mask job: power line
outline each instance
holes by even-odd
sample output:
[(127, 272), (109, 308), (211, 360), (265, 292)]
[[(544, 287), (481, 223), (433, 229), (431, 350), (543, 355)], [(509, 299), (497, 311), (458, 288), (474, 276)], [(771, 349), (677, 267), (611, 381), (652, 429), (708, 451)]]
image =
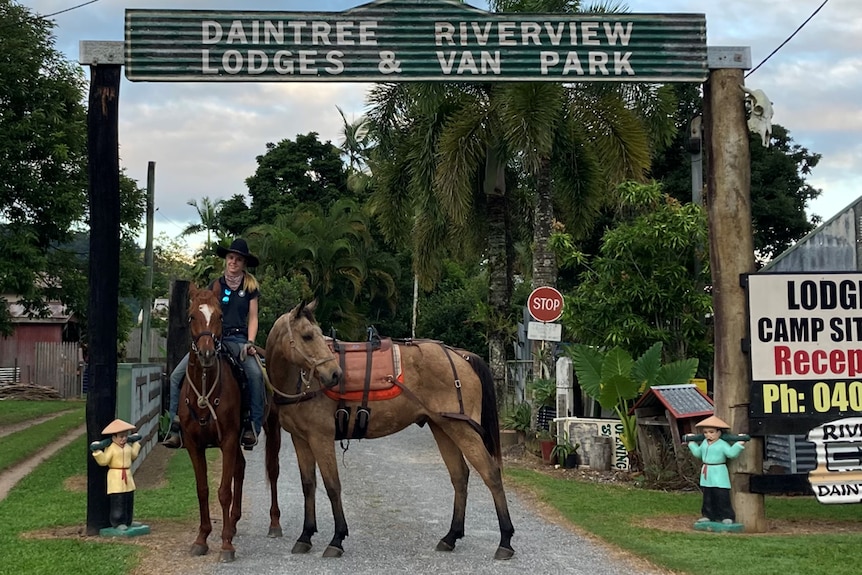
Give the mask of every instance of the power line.
[(41, 16), (43, 18), (49, 18), (53, 16), (74, 10), (94, 3), (99, 0), (88, 0), (90, 1), (62, 10), (49, 14)]
[(821, 4), (798, 28), (783, 42), (756, 66), (745, 75), (745, 79), (752, 74), (764, 64), (794, 37), (823, 7), (827, 4), (829, 0), (824, 0)]

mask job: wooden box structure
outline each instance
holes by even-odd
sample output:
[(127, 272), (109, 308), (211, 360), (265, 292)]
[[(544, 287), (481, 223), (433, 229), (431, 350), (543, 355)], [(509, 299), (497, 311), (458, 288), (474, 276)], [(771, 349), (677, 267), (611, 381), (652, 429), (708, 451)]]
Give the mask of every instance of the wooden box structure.
[(636, 414), (638, 429), (638, 447), (643, 459), (644, 466), (656, 465), (663, 466), (667, 464), (666, 455), (672, 453), (677, 460), (687, 452), (681, 442), (682, 435), (696, 432), (694, 424), (714, 413), (714, 402), (694, 384), (672, 385), (651, 387), (635, 404), (629, 412)]

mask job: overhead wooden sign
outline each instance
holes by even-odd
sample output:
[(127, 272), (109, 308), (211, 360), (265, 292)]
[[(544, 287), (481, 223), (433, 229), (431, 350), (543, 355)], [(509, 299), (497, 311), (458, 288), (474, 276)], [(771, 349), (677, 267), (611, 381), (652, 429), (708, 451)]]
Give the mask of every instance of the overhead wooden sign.
[(126, 9), (125, 38), (125, 73), (131, 81), (311, 81), (382, 82), (413, 81), (576, 81), (703, 82), (707, 75), (706, 23), (704, 14), (550, 14), (490, 13), (453, 0), (380, 0), (342, 12), (287, 12)]

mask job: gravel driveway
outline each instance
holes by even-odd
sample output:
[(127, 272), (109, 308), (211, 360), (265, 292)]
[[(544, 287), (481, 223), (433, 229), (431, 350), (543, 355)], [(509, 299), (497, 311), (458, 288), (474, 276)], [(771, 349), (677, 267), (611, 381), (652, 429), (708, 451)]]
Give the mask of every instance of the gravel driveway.
[(229, 575), (258, 575), (294, 573), (309, 575), (416, 573), (421, 574), (492, 574), (555, 573), (601, 575), (656, 575), (662, 572), (628, 560), (614, 552), (545, 519), (511, 490), (506, 491), (516, 532), (512, 541), (516, 554), (510, 561), (494, 561), (493, 555), (499, 541), (498, 525), (490, 494), (478, 474), (471, 472), (465, 536), (451, 553), (434, 551), (437, 541), (448, 531), (454, 493), (430, 430), (413, 426), (388, 438), (350, 442), (349, 451), (339, 457), (345, 512), (350, 532), (343, 557), (322, 559), (321, 555), (333, 533), (333, 520), (322, 482), (318, 477), (317, 506), (319, 532), (313, 539), (314, 549), (307, 555), (291, 555), (290, 550), (301, 531), (302, 499), (296, 460), (288, 434), (284, 433), (279, 484), (284, 539), (267, 539), (269, 494), (263, 475), (263, 444), (248, 454), (244, 514), (238, 526), (236, 563), (215, 565), (214, 573)]

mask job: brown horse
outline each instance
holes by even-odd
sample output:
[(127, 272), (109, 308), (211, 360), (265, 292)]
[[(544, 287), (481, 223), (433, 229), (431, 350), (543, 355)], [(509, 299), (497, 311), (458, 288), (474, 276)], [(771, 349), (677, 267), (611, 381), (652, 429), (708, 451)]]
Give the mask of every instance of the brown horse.
[(218, 494), (223, 516), (222, 543), (219, 561), (228, 562), (235, 560), (235, 549), (231, 541), (236, 533), (236, 525), (241, 516), (242, 490), (246, 463), (240, 448), (241, 420), (241, 392), (224, 351), (221, 351), (222, 313), (216, 294), (208, 289), (198, 289), (193, 284), (190, 288), (190, 300), (188, 319), (192, 339), (188, 367), (180, 395), (178, 412), (184, 443), (192, 463), (195, 475), (200, 516), (199, 532), (191, 548), (191, 555), (205, 555), (208, 551), (207, 539), (212, 530), (209, 507), (209, 484), (207, 473), (206, 448), (217, 447), (222, 451), (222, 471)]
[[(492, 377), (487, 365), (478, 356), (429, 341), (407, 341), (399, 346), (403, 382), (395, 377), (398, 394), (393, 398), (375, 401), (364, 438), (378, 438), (393, 434), (412, 424), (429, 425), (449, 473), (455, 491), (453, 515), (448, 533), (438, 542), (437, 551), (452, 551), (464, 531), (469, 470), (465, 457), (481, 476), (492, 494), (501, 533), (495, 559), (510, 559), (514, 553), (510, 543), (514, 531), (502, 482), (498, 419)], [(267, 339), (267, 367), (281, 424), (291, 435), (297, 456), (305, 502), (303, 531), (293, 547), (292, 553), (307, 553), (311, 548), (311, 537), (317, 530), (315, 506), (316, 466), (319, 470), (332, 506), (335, 532), (323, 556), (341, 557), (348, 529), (342, 505), (341, 488), (335, 452), (336, 412), (346, 407), (356, 414), (360, 401), (348, 401), (344, 405), (326, 395), (325, 389), (338, 385), (341, 372), (313, 316), (314, 305), (301, 305), (277, 319)], [(354, 436), (356, 420), (351, 418), (346, 436)]]

